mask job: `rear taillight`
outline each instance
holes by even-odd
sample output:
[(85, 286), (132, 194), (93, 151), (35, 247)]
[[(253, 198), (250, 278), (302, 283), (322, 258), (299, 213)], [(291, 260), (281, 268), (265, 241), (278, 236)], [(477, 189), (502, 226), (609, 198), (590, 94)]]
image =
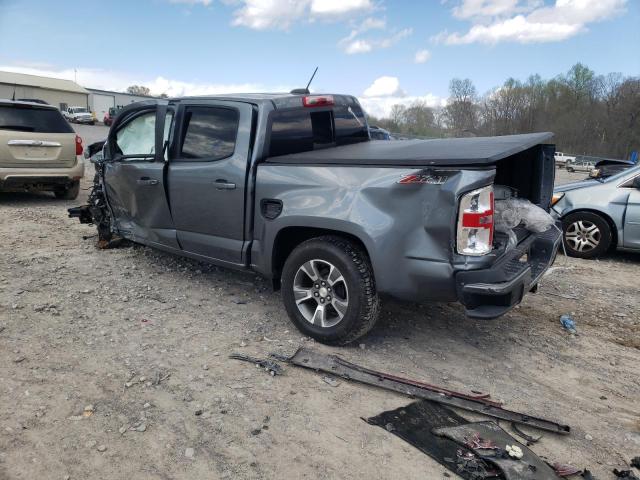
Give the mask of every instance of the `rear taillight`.
[(494, 228), (494, 201), (493, 186), (488, 186), (465, 194), (461, 197), (460, 202), (457, 226), (457, 252), (462, 255), (478, 256), (490, 253), (492, 249)]
[(306, 96), (302, 98), (304, 107), (313, 107), (326, 106), (330, 106), (334, 105), (334, 99), (332, 95), (315, 95), (311, 96)]
[(76, 155), (82, 155), (83, 151), (83, 146), (81, 136), (80, 138), (77, 134), (75, 138), (76, 151)]

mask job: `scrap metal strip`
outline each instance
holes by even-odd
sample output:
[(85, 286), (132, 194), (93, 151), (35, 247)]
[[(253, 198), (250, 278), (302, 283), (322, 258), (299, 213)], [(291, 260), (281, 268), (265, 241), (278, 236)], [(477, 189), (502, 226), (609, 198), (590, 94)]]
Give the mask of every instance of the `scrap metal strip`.
[(370, 374), (380, 378), (386, 379), (403, 384), (425, 389), (438, 393), (453, 397), (471, 400), (487, 405), (500, 407), (502, 403), (489, 399), (489, 394), (471, 395), (455, 391), (434, 385), (422, 382), (412, 380), (385, 373), (375, 371), (349, 362), (339, 357), (335, 356), (335, 361), (344, 366), (361, 372)]
[(381, 373), (352, 364), (335, 355), (327, 355), (307, 349), (301, 348), (288, 360), (291, 364), (302, 367), (324, 372), (350, 380), (404, 394), (413, 397), (434, 401), (442, 404), (528, 426), (551, 432), (565, 435), (570, 433), (570, 427), (553, 421), (505, 409), (499, 406), (487, 404), (483, 398), (462, 398), (435, 391), (408, 383), (404, 383), (390, 378)]

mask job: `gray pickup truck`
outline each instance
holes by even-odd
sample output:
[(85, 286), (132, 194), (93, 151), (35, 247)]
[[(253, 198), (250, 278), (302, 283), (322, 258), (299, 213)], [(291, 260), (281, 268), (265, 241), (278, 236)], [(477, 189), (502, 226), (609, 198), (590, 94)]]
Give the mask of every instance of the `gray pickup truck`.
[(288, 316), (301, 331), (323, 343), (349, 344), (372, 328), (380, 311), (379, 294), (415, 302), (462, 302), (469, 317), (494, 318), (507, 312), (534, 288), (556, 254), (561, 234), (554, 230), (538, 234), (516, 227), (517, 246), (507, 248), (507, 236), (494, 231), (494, 185), (508, 188), (548, 211), (554, 183), (554, 150), (549, 133), (477, 138), (397, 141), (371, 141), (366, 116), (355, 97), (344, 95), (312, 95), (308, 93), (252, 94), (145, 101), (127, 106), (115, 119), (96, 165), (96, 176), (88, 205), (70, 209), (70, 216), (97, 226), (101, 243), (120, 237), (176, 254), (232, 268), (253, 270), (272, 280), (275, 288), (280, 288)]

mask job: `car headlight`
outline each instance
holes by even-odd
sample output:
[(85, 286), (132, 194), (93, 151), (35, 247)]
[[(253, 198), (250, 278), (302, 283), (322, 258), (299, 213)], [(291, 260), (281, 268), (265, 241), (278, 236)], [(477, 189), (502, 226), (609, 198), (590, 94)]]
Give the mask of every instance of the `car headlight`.
[(564, 197), (565, 193), (564, 192), (560, 192), (558, 193), (554, 193), (552, 197), (551, 204), (551, 206), (553, 206)]

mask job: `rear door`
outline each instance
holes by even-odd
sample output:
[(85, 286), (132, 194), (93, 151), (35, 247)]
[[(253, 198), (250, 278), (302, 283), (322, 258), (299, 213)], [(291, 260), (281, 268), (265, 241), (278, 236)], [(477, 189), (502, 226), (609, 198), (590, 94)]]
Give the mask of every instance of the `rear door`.
[(249, 104), (230, 101), (182, 101), (179, 108), (176, 138), (173, 143), (169, 166), (168, 181), (170, 203), (179, 242), (183, 250), (217, 260), (224, 263), (241, 264), (244, 240), (245, 190), (251, 144), (253, 107)]
[(175, 230), (170, 212), (165, 189), (166, 161), (166, 150), (174, 114), (173, 106), (169, 106), (166, 100), (146, 101), (126, 110), (109, 132), (108, 145), (108, 160), (105, 164), (104, 179), (108, 200), (114, 215), (116, 226), (124, 237), (137, 242), (157, 246), (178, 249)]
[(0, 167), (7, 168), (59, 168), (72, 167), (76, 161), (75, 132), (57, 109), (48, 107), (43, 107), (13, 103), (0, 103)]

